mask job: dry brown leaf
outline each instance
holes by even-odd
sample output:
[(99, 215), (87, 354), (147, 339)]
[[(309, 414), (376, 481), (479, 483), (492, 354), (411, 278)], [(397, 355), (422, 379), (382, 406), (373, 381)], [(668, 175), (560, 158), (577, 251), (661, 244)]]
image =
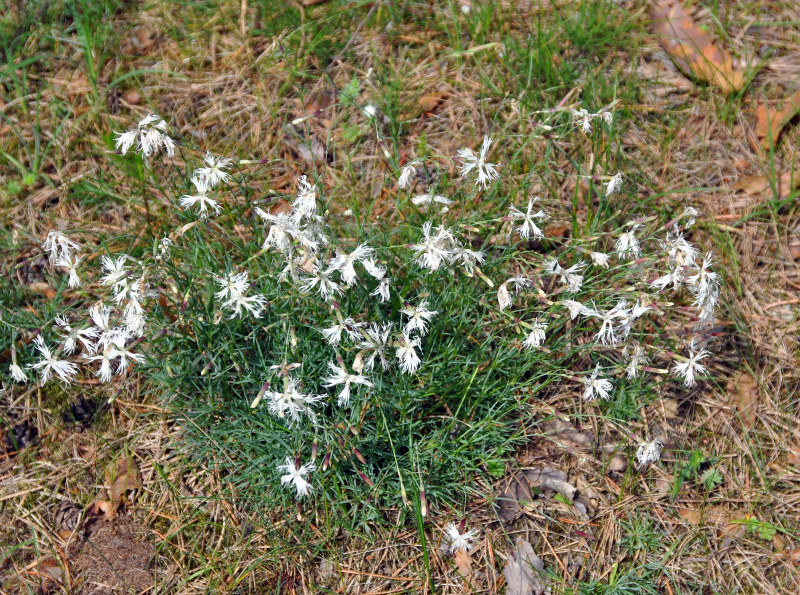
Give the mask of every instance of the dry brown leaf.
[(64, 577), (63, 571), (58, 562), (53, 558), (47, 558), (39, 563), (37, 566), (37, 571), (41, 577), (54, 580), (60, 583), (63, 583)]
[(789, 552), (784, 553), (783, 555), (786, 559), (795, 563), (800, 563), (800, 547)]
[(544, 489), (549, 489), (559, 493), (570, 500), (574, 500), (577, 491), (576, 487), (567, 481), (568, 476), (566, 472), (546, 466), (545, 468), (525, 471), (525, 477), (531, 486)]
[(793, 93), (784, 100), (781, 109), (771, 112), (765, 103), (760, 103), (756, 109), (756, 133), (759, 140), (764, 148), (768, 148), (776, 143), (784, 126), (800, 111), (800, 86)]
[(730, 522), (734, 519), (740, 521), (744, 519), (753, 518), (740, 511), (729, 511), (723, 507), (719, 506), (713, 506), (704, 512), (696, 509), (680, 509), (678, 512), (679, 516), (689, 523), (696, 526), (712, 526), (716, 525), (725, 536), (723, 543), (723, 547), (727, 547), (733, 540), (744, 535), (746, 528), (742, 522)]
[[(765, 194), (767, 193), (772, 194), (772, 185), (771, 178), (762, 175), (756, 176), (747, 176), (733, 186), (734, 190), (743, 192), (749, 195)], [(777, 187), (778, 197), (782, 199), (788, 198), (800, 180), (800, 175), (796, 174), (792, 177), (792, 172), (783, 172), (775, 182)]]
[(519, 538), (515, 550), (510, 554), (504, 569), (504, 574), (507, 584), (507, 595), (543, 595), (546, 591), (546, 576), (544, 572), (544, 565), (542, 561), (533, 551), (531, 544)]
[(462, 548), (457, 551), (454, 556), (454, 561), (458, 572), (465, 582), (464, 588), (464, 592), (471, 593), (478, 587), (477, 578), (472, 568), (471, 559), (469, 552)]
[(683, 8), (678, 0), (656, 0), (651, 7), (650, 14), (654, 31), (659, 37), (662, 45), (678, 67), (694, 77), (715, 84), (727, 93), (740, 90), (744, 87), (745, 79), (743, 72), (735, 65), (730, 54), (712, 42), (708, 34), (696, 25)]
[(431, 113), (448, 95), (448, 93), (440, 91), (435, 91), (423, 95), (418, 99), (417, 103), (422, 113)]
[(744, 372), (740, 372), (739, 374), (728, 382), (728, 392), (735, 406), (745, 428), (749, 429), (753, 426), (756, 416), (758, 404), (758, 388), (752, 376)]
[(112, 509), (112, 515), (117, 511), (123, 500), (128, 490), (135, 489), (143, 487), (141, 475), (137, 466), (131, 457), (124, 457), (112, 463), (105, 469), (105, 480), (109, 490)]
[(680, 509), (678, 512), (679, 516), (691, 524), (696, 525), (700, 525), (702, 521), (702, 516), (699, 510), (695, 509)]
[(101, 499), (93, 501), (88, 505), (86, 511), (88, 515), (93, 517), (102, 516), (108, 520), (112, 519), (114, 515), (114, 509), (110, 501)]

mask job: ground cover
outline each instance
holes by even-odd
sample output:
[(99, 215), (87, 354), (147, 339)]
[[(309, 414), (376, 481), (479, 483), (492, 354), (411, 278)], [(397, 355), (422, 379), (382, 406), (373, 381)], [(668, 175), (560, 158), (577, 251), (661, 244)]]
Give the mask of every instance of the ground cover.
[[(682, 26), (695, 39), (708, 38), (745, 65), (674, 56), (647, 3), (470, 4), (163, 2), (20, 2), (2, 20), (3, 316), (3, 458), (0, 470), (4, 591), (126, 592), (485, 592), (666, 593), (797, 592), (797, 579), (796, 290), (795, 125), (781, 100), (796, 88), (797, 17), (790, 3), (772, 6), (769, 21), (758, 6), (684, 5), (697, 27)], [(143, 281), (148, 327), (129, 351), (145, 357), (105, 383), (99, 359), (69, 383), (37, 383), (35, 337), (57, 348), (56, 317), (65, 315), (78, 329), (98, 299), (111, 304), (122, 279)], [(715, 253), (709, 272), (719, 275), (719, 306), (703, 325), (693, 283), (672, 277), (681, 243), (661, 244), (679, 229), (699, 252), (690, 275), (701, 275), (704, 251)], [(122, 155), (114, 133), (130, 129), (154, 111), (177, 146), (173, 157)], [(333, 302), (305, 283), (326, 264), (366, 243), (377, 253), (354, 259), (359, 280)], [(207, 151), (230, 158), (232, 182), (215, 190), (221, 209), (199, 218), (193, 175)], [(432, 314), (425, 329), (390, 335), (390, 371), (367, 367), (369, 335), (361, 321), (407, 328), (425, 302)], [(324, 227), (294, 232), (290, 260), (271, 230), (301, 202), (306, 174)], [(82, 246), (81, 287), (69, 287), (68, 267), (50, 264), (41, 244), (54, 228)], [(317, 425), (269, 410), (296, 380), (302, 392), (327, 395)], [(423, 228), (428, 220), (453, 230), (437, 247), (483, 253), (433, 270)], [(476, 184), (474, 169), (461, 178), (465, 146), (479, 153), (484, 134), (493, 139), (484, 160), (498, 165), (499, 179)], [(310, 497), (281, 484), (279, 466), (313, 462)], [(214, 278), (247, 271), (238, 297), (264, 295), (264, 302), (226, 303)], [(690, 387), (673, 370), (704, 348), (711, 353)], [(342, 403), (332, 364), (367, 379)], [(128, 275), (102, 283), (102, 258), (124, 255)], [(400, 368), (402, 342), (417, 341), (421, 363), (412, 375)], [(471, 550), (448, 547), (448, 524), (462, 534), (475, 529)], [(596, 398), (595, 368), (614, 383), (608, 399)], [(629, 320), (631, 340), (600, 334), (609, 316), (618, 334)], [(332, 346), (319, 331), (339, 322), (345, 339)], [(14, 383), (7, 366), (19, 361), (30, 382)], [(627, 378), (635, 338), (647, 351)], [(377, 293), (384, 268), (393, 282), (387, 302)], [(300, 249), (320, 231), (330, 243), (315, 251)], [(641, 256), (626, 252), (625, 233), (641, 242)], [(586, 310), (570, 317), (570, 298), (579, 299)], [(648, 464), (642, 444), (661, 453)], [(330, 278), (346, 287), (342, 266)]]

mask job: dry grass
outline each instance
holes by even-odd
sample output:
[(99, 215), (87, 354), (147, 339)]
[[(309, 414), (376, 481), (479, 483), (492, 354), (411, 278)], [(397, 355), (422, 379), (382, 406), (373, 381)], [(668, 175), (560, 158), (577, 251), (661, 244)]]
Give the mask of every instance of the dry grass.
[[(766, 4), (729, 7), (725, 22), (734, 54), (751, 55), (773, 47), (780, 55), (765, 62), (742, 101), (694, 86), (677, 72), (650, 36), (637, 56), (613, 53), (614, 72), (639, 72), (641, 91), (621, 147), (646, 180), (671, 203), (704, 205), (702, 233), (717, 244), (730, 289), (720, 336), (719, 384), (707, 383), (691, 391), (667, 394), (641, 412), (641, 422), (622, 423), (582, 413), (578, 394), (560, 393), (533, 405), (529, 442), (515, 466), (523, 470), (546, 464), (564, 470), (590, 502), (588, 520), (554, 497), (535, 498), (513, 524), (501, 524), (489, 498), (466, 502), (467, 526), (481, 528), (481, 537), (471, 557), (479, 592), (501, 592), (507, 549), (519, 535), (530, 541), (553, 573), (553, 585), (609, 583), (620, 568), (638, 568), (658, 559), (663, 569), (655, 586), (662, 593), (700, 592), (701, 585), (715, 584), (724, 593), (800, 593), (800, 448), (798, 312), (800, 281), (800, 220), (794, 200), (777, 205), (769, 189), (751, 195), (733, 188), (746, 177), (779, 174), (796, 169), (799, 129), (791, 123), (774, 156), (757, 149), (751, 141), (755, 97), (780, 98), (796, 84), (800, 70), (797, 14), (790, 2), (769, 11), (773, 25), (751, 25)], [(402, 163), (417, 155), (420, 137), (446, 155), (492, 126), (524, 139), (536, 126), (515, 117), (516, 102), (498, 95), (484, 95), (492, 60), (465, 62), (441, 58), (450, 43), (442, 31), (401, 22), (389, 33), (358, 25), (345, 40), (350, 62), (336, 55), (324, 66), (313, 52), (315, 15), (329, 15), (324, 6), (302, 10), (303, 40), (287, 49), (288, 29), (271, 36), (242, 35), (239, 10), (248, 3), (227, 2), (202, 32), (177, 40), (187, 15), (167, 4), (117, 14), (120, 55), (109, 60), (99, 76), (101, 89), (117, 76), (120, 66), (158, 70), (108, 96), (107, 106), (91, 106), (82, 59), (67, 51), (36, 74), (43, 90), (0, 105), (6, 117), (0, 128), (6, 152), (16, 154), (36, 137), (29, 115), (39, 103), (43, 113), (38, 125), (45, 141), (57, 138), (40, 166), (43, 177), (21, 195), (3, 197), (0, 218), (15, 240), (3, 257), (4, 275), (54, 226), (85, 229), (87, 238), (144, 225), (143, 207), (132, 203), (102, 207), (70, 198), (70, 185), (96, 178), (104, 168), (106, 123), (117, 130), (150, 108), (170, 115), (180, 133), (207, 147), (264, 162), (251, 186), (257, 192), (289, 188), (306, 167), (316, 167), (331, 190), (348, 182), (354, 194), (375, 195), (371, 182), (391, 170), (380, 149), (393, 146), (392, 138), (346, 140), (334, 94), (354, 76), (372, 81), (365, 94), (378, 100), (392, 83), (406, 124), (396, 149)], [(0, 589), (59, 589), (36, 564), (52, 558), (63, 567), (78, 536), (62, 537), (53, 525), (53, 509), (60, 499), (85, 504), (98, 496), (106, 464), (128, 452), (138, 461), (144, 485), (126, 512), (158, 549), (153, 572), (164, 592), (427, 593), (433, 578), (438, 593), (469, 593), (449, 558), (438, 551), (441, 530), (455, 513), (441, 510), (426, 522), (428, 569), (418, 531), (391, 527), (398, 511), (388, 511), (379, 536), (338, 535), (328, 557), (283, 556), (282, 542), (293, 540), (292, 516), (249, 510), (211, 469), (188, 468), (180, 453), (180, 429), (152, 394), (125, 393), (84, 433), (60, 421), (71, 397), (51, 395), (33, 387), (3, 395), (3, 416), (31, 420), (40, 430), (39, 442), (15, 456), (0, 454), (0, 540), (17, 550), (0, 562)], [(695, 449), (713, 456), (723, 483), (711, 491), (689, 480), (673, 495), (674, 479)], [(663, 436), (667, 447), (661, 466), (639, 473), (613, 459), (630, 454), (637, 438)], [(296, 138), (327, 147), (337, 165), (303, 163)], [(587, 444), (552, 425), (553, 412), (572, 412), (571, 429), (590, 438)], [(629, 548), (632, 523), (644, 523), (653, 547)], [(306, 58), (307, 77), (291, 75), (290, 60), (275, 59), (288, 50)], [(60, 117), (46, 106), (58, 101), (71, 106), (73, 116), (55, 136)], [(770, 535), (746, 530), (748, 519), (785, 530)], [(373, 216), (396, 216), (390, 195)], [(494, 486), (481, 486), (487, 495), (502, 493), (514, 474)], [(644, 24), (644, 3), (631, 1), (626, 6)], [(514, 9), (528, 19), (540, 9), (523, 2)], [(533, 144), (521, 149), (531, 163), (541, 157)], [(714, 29), (708, 10), (701, 9), (697, 20)], [(62, 592), (81, 582), (66, 572)], [(259, 12), (252, 8), (243, 21), (252, 24)], [(651, 117), (664, 109), (674, 116), (669, 119)], [(311, 115), (300, 127), (290, 122)], [(425, 16), (424, 5), (410, 9)]]

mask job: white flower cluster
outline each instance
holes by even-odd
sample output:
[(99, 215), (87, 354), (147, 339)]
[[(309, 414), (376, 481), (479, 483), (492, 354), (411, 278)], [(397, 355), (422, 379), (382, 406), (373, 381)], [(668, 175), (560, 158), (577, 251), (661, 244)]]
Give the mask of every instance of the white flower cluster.
[[(337, 408), (352, 408), (381, 387), (381, 375), (414, 375), (423, 365), (423, 342), (440, 320), (451, 315), (436, 295), (419, 290), (417, 298), (405, 299), (403, 286), (395, 281), (407, 265), (420, 268), (424, 278), (478, 276), (490, 287), (497, 287), (495, 318), (510, 320), (526, 333), (520, 349), (546, 352), (550, 319), (569, 312), (565, 325), (590, 332), (585, 338), (596, 351), (618, 351), (605, 359), (625, 358), (618, 370), (633, 380), (648, 365), (654, 349), (636, 341), (644, 336), (642, 318), (659, 311), (659, 296), (668, 289), (690, 292), (702, 324), (712, 323), (719, 296), (719, 281), (710, 252), (699, 262), (697, 250), (684, 238), (697, 213), (690, 209), (684, 214), (685, 228), (673, 224), (655, 254), (644, 250), (654, 243), (646, 234), (646, 220), (629, 221), (620, 233), (599, 235), (589, 241), (608, 241), (607, 251), (585, 249), (582, 240), (565, 243), (565, 251), (536, 260), (529, 270), (515, 266), (498, 287), (481, 269), (487, 256), (474, 248), (460, 226), (446, 220), (453, 199), (437, 194), (434, 188), (410, 198), (416, 214), (441, 204), (439, 215), (421, 222), (416, 243), (376, 249), (371, 242), (335, 237), (318, 203), (320, 189), (304, 175), (297, 180), (297, 192), (291, 201), (252, 209), (265, 226), (261, 250), (223, 270), (210, 271), (198, 285), (215, 305), (214, 324), (229, 320), (262, 319), (270, 307), (264, 286), (277, 284), (281, 296), (324, 305), (322, 317), (314, 322), (322, 341), (335, 348), (335, 354), (316, 364), (328, 370), (304, 386), (300, 362), (272, 366), (250, 408), (263, 404), (268, 412), (290, 427), (301, 423), (321, 424), (321, 409), (334, 397)], [(62, 342), (53, 349), (40, 334), (33, 340), (41, 358), (26, 367), (39, 373), (42, 385), (54, 378), (69, 383), (79, 372), (79, 360), (105, 384), (127, 373), (132, 363), (143, 363), (144, 355), (133, 351), (143, 338), (147, 325), (148, 281), (159, 287), (173, 287), (147, 276), (167, 260), (183, 230), (154, 242), (153, 259), (142, 263), (127, 255), (101, 256), (98, 282), (108, 290), (108, 300), (89, 307), (85, 324), (70, 323), (64, 316), (55, 319), (54, 330)], [(205, 153), (204, 164), (188, 178), (195, 190), (176, 199), (182, 209), (191, 209), (201, 221), (221, 212), (226, 204), (212, 193), (216, 187), (230, 182), (232, 161)], [(163, 119), (151, 113), (133, 129), (118, 135), (117, 148), (124, 154), (134, 146), (146, 159), (162, 151), (172, 157), (175, 147)], [(473, 192), (479, 192), (500, 178), (498, 165), (487, 161), (493, 141), (486, 135), (478, 152), (463, 147), (456, 155), (461, 177), (475, 182)], [(504, 220), (524, 242), (544, 239), (543, 223), (551, 216), (539, 205), (541, 197), (530, 196), (524, 208), (511, 205)], [(53, 266), (66, 270), (71, 288), (79, 287), (80, 246), (60, 232), (51, 232), (42, 246)], [(592, 362), (594, 368), (569, 378), (581, 385), (585, 401), (611, 400), (615, 382), (611, 365)], [(310, 495), (315, 456), (306, 465), (293, 455), (277, 466), (282, 485), (293, 487), (298, 498)], [(691, 341), (688, 357), (674, 355), (673, 373), (689, 387), (707, 370), (704, 360), (711, 354)], [(449, 553), (471, 549), (476, 532), (460, 533), (454, 524), (445, 529)], [(518, 319), (522, 292), (535, 292), (535, 299), (546, 306), (525, 320)], [(591, 114), (584, 109), (571, 112), (585, 134), (596, 118), (611, 122), (610, 110)], [(265, 255), (277, 263), (275, 274), (250, 276), (249, 262)], [(411, 188), (422, 160), (412, 160), (401, 169), (397, 184), (400, 189)], [(641, 468), (659, 458), (660, 444), (655, 441), (637, 455)], [(20, 382), (28, 381), (12, 347), (11, 377)], [(617, 174), (607, 181), (606, 198), (621, 191), (622, 174)], [(648, 267), (665, 262), (668, 272), (646, 283)], [(351, 296), (370, 300), (370, 307), (353, 310)], [(615, 280), (605, 287), (594, 278), (598, 272)]]
[(169, 157), (173, 157), (175, 152), (175, 141), (166, 133), (167, 123), (158, 115), (151, 113), (137, 123), (137, 127), (122, 133), (116, 132), (117, 137), (115, 141), (117, 149), (124, 155), (135, 145), (137, 150), (141, 152), (142, 156), (145, 160), (163, 149)]
[(77, 253), (80, 252), (80, 246), (68, 238), (61, 232), (53, 230), (49, 232), (45, 241), (42, 245), (43, 250), (48, 254), (50, 265), (64, 269), (68, 274), (68, 286), (73, 289), (80, 287), (81, 281), (78, 272), (78, 268), (83, 258)]

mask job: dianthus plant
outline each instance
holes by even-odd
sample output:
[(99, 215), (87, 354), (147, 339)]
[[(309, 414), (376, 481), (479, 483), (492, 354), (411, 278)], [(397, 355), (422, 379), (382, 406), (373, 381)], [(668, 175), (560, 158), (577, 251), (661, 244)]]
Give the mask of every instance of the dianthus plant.
[[(216, 467), (239, 494), (266, 501), (323, 498), (345, 508), (365, 499), (379, 502), (452, 501), (473, 490), (472, 476), (499, 468), (521, 438), (529, 400), (545, 396), (552, 386), (570, 392), (584, 408), (609, 408), (625, 384), (664, 381), (691, 388), (709, 372), (708, 333), (720, 295), (720, 281), (710, 252), (703, 254), (689, 241), (697, 213), (690, 207), (669, 222), (650, 217), (596, 219), (590, 233), (551, 237), (547, 225), (565, 219), (578, 231), (578, 216), (556, 195), (539, 195), (505, 177), (511, 166), (489, 134), (452, 155), (419, 155), (383, 181), (395, 198), (395, 215), (381, 220), (355, 215), (335, 197), (342, 195), (324, 174), (298, 173), (292, 186), (265, 196), (252, 189), (262, 173), (254, 160), (240, 161), (194, 150), (171, 136), (166, 120), (150, 114), (129, 130), (117, 134), (117, 150), (144, 158), (143, 180), (130, 191), (161, 194), (174, 206), (160, 213), (146, 249), (138, 238), (123, 251), (119, 237), (97, 247), (69, 232), (53, 231), (43, 240), (53, 274), (61, 275), (65, 292), (94, 287), (83, 312), (65, 312), (29, 341), (33, 347), (13, 350), (8, 379), (25, 384), (33, 374), (42, 385), (94, 375), (112, 401), (129, 375), (141, 370), (184, 420), (189, 453)], [(566, 108), (549, 112), (548, 129), (580, 144), (594, 125), (613, 125), (612, 113)], [(609, 171), (595, 194), (600, 205), (617, 200), (632, 185), (621, 172)], [(430, 167), (454, 172), (419, 190), (417, 174)], [(188, 168), (166, 167), (176, 152)], [(672, 318), (684, 317), (678, 329)]]

